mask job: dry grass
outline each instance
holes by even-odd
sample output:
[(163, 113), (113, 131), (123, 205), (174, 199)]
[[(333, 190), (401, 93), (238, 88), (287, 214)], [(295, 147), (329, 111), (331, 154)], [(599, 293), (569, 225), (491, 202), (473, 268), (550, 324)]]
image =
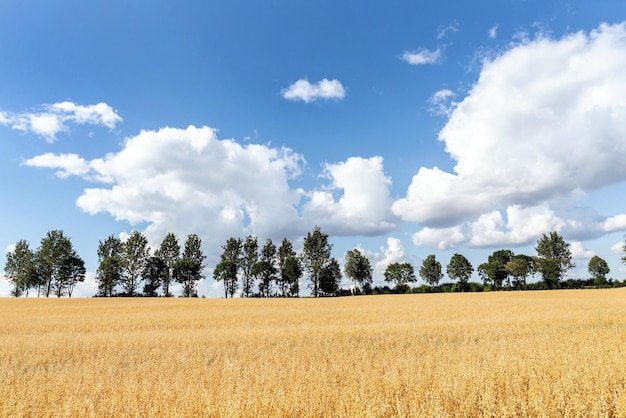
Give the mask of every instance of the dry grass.
[(580, 291), (509, 292), (478, 294), (408, 295), (328, 299), (270, 300), (96, 299), (77, 300), (0, 299), (0, 416), (299, 416), (324, 416), (534, 416), (626, 417), (626, 289)]

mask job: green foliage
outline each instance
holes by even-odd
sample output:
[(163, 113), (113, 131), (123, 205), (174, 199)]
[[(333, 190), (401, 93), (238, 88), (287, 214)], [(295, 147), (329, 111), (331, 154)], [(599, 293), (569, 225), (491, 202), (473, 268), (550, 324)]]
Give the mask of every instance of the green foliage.
[(610, 273), (610, 269), (606, 261), (598, 256), (593, 256), (590, 260), (588, 264), (588, 271), (594, 279), (594, 284), (601, 286), (607, 284), (607, 280), (606, 276)]
[(115, 287), (122, 282), (122, 254), (123, 244), (119, 238), (112, 235), (105, 239), (105, 241), (99, 241), (98, 254), (99, 265), (96, 274), (96, 279), (98, 282), (98, 291), (97, 295), (103, 297), (110, 297), (114, 295)]
[(513, 278), (513, 286), (516, 288), (526, 288), (526, 280), (529, 275), (533, 274), (534, 268), (534, 258), (526, 255), (520, 254), (521, 255), (516, 255), (507, 263), (505, 267), (507, 271)]
[(310, 277), (313, 296), (319, 297), (320, 277), (323, 268), (325, 268), (331, 257), (332, 245), (328, 243), (328, 235), (323, 233), (320, 228), (316, 226), (313, 233), (309, 232), (304, 240), (304, 244), (302, 256), (302, 262)]
[(385, 281), (394, 283), (397, 290), (402, 289), (406, 290), (405, 286), (412, 282), (416, 282), (417, 280), (415, 275), (413, 266), (409, 262), (398, 263), (400, 262), (395, 262), (388, 265), (384, 273)]
[(69, 238), (64, 235), (63, 231), (59, 230), (47, 231), (47, 235), (43, 238), (35, 256), (37, 278), (36, 282), (38, 286), (43, 286), (45, 296), (49, 297), (51, 293), (55, 294), (60, 297), (67, 292), (71, 295), (74, 285), (78, 282), (84, 281), (85, 272), (82, 260), (75, 251)]
[(150, 297), (154, 297), (158, 296), (158, 289), (169, 277), (169, 270), (168, 266), (164, 260), (158, 256), (152, 256), (147, 258), (144, 267), (143, 276), (144, 280), (143, 295)]
[(458, 281), (458, 286), (461, 291), (469, 290), (468, 283), (471, 276), (474, 270), (472, 266), (465, 256), (455, 253), (452, 257), (447, 267), (446, 271), (449, 278), (454, 281)]
[(436, 260), (436, 255), (428, 255), (424, 260), (420, 269), (419, 274), (425, 282), (431, 286), (436, 286), (443, 277), (442, 266), (440, 262)]
[(202, 251), (201, 247), (202, 243), (200, 238), (195, 234), (189, 234), (185, 243), (181, 259), (175, 264), (173, 276), (175, 280), (183, 285), (183, 297), (197, 297), (196, 286), (198, 281), (204, 278), (202, 272), (204, 265), (205, 256)]
[(339, 292), (339, 284), (341, 280), (341, 270), (339, 264), (335, 258), (331, 258), (321, 270), (319, 277), (319, 288), (321, 296), (337, 296)]
[(502, 287), (505, 280), (507, 281), (507, 286), (510, 287), (510, 274), (506, 268), (506, 265), (514, 258), (514, 254), (511, 250), (505, 249), (495, 251), (492, 255), (489, 256), (487, 263), (482, 263), (478, 268), (478, 272), (482, 279), (485, 285), (491, 285), (494, 289), (498, 289)]
[(371, 287), (373, 271), (370, 260), (361, 253), (357, 248), (353, 250), (350, 250), (346, 253), (345, 258), (346, 263), (344, 269), (345, 274), (355, 282), (355, 289), (358, 294), (360, 285), (364, 290), (367, 285)]
[(259, 260), (254, 267), (254, 275), (259, 278), (259, 292), (261, 297), (268, 297), (273, 295), (272, 285), (277, 279), (278, 268), (276, 266), (277, 250), (271, 239), (267, 239), (265, 244), (261, 251)]
[(171, 296), (169, 289), (171, 283), (173, 279), (173, 275), (174, 267), (180, 259), (180, 247), (176, 235), (172, 233), (168, 233), (164, 238), (159, 248), (155, 252), (155, 256), (159, 257), (166, 264), (168, 271), (166, 276), (162, 278), (163, 295), (167, 297)]
[(216, 281), (224, 281), (225, 297), (233, 297), (237, 290), (238, 286), (238, 275), (240, 259), (242, 252), (242, 240), (230, 237), (222, 248), (224, 250), (220, 258), (220, 262), (216, 266), (213, 273), (213, 276)]
[(122, 276), (122, 285), (125, 290), (125, 295), (133, 297), (136, 293), (143, 270), (145, 261), (149, 255), (149, 250), (147, 238), (140, 232), (134, 230), (122, 246), (121, 256)]
[(299, 281), (303, 274), (303, 268), (300, 260), (293, 249), (292, 243), (286, 238), (284, 238), (278, 250), (278, 282), (280, 292), (282, 297), (289, 296), (293, 297), (299, 295)]
[(16, 297), (21, 296), (24, 291), (28, 296), (28, 290), (32, 285), (36, 284), (35, 260), (35, 256), (29, 246), (28, 240), (21, 240), (16, 243), (14, 250), (6, 254), (6, 263), (4, 269), (6, 278), (13, 286), (12, 295)]
[(248, 235), (243, 246), (243, 252), (240, 261), (240, 267), (242, 274), (242, 296), (247, 297), (252, 296), (255, 276), (254, 271), (258, 262), (259, 255), (258, 254), (258, 242), (256, 237)]
[(558, 288), (560, 283), (567, 271), (575, 267), (571, 257), (570, 244), (565, 242), (562, 236), (555, 231), (552, 231), (549, 236), (545, 234), (538, 240), (536, 250), (538, 255), (535, 259), (535, 270), (541, 274), (544, 283), (548, 289)]

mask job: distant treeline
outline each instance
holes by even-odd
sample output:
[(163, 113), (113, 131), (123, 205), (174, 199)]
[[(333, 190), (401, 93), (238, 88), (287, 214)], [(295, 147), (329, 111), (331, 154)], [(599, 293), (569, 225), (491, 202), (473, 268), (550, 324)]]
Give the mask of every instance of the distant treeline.
[[(556, 232), (545, 234), (537, 241), (536, 256), (517, 254), (508, 249), (496, 250), (476, 269), (483, 283), (470, 282), (474, 268), (463, 254), (455, 253), (446, 267), (446, 275), (454, 282), (439, 284), (444, 277), (442, 265), (433, 253), (424, 259), (418, 273), (426, 284), (416, 287), (410, 286), (417, 281), (413, 264), (406, 262), (395, 262), (388, 265), (383, 278), (390, 285), (372, 287), (373, 271), (370, 260), (356, 248), (345, 253), (343, 273), (336, 258), (332, 257), (332, 247), (326, 234), (318, 226), (305, 237), (301, 254), (296, 253), (291, 242), (285, 237), (278, 248), (269, 238), (260, 249), (257, 237), (229, 238), (222, 247), (223, 251), (213, 271), (213, 278), (224, 283), (224, 297), (299, 297), (301, 278), (306, 276), (312, 297), (400, 293), (475, 292), (502, 290), (533, 290), (567, 288), (626, 287), (626, 282), (608, 279), (609, 267), (605, 260), (597, 256), (592, 257), (588, 264), (589, 279), (565, 279), (567, 272), (574, 267), (569, 244)], [(179, 283), (182, 289), (180, 297), (197, 297), (196, 283), (204, 278), (205, 256), (201, 249), (201, 239), (195, 234), (188, 235), (182, 249), (174, 233), (167, 233), (157, 250), (151, 251), (146, 236), (135, 230), (125, 241), (112, 235), (98, 243), (97, 297), (127, 296), (171, 297), (171, 284)], [(27, 240), (20, 240), (6, 256), (5, 276), (13, 286), (12, 295), (18, 297), (36, 289), (37, 296), (71, 296), (76, 284), (84, 281), (86, 272), (83, 260), (74, 250), (70, 239), (57, 229), (47, 233), (36, 250), (32, 250)], [(350, 289), (341, 289), (340, 284), (344, 273), (353, 283)], [(539, 274), (541, 281), (529, 283), (528, 278)]]

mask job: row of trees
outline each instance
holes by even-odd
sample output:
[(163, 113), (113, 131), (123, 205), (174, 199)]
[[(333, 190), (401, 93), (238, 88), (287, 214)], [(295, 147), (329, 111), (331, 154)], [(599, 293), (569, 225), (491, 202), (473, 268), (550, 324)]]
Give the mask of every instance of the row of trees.
[[(240, 291), (242, 297), (299, 297), (301, 280), (306, 272), (312, 296), (335, 296), (343, 294), (372, 293), (373, 270), (369, 259), (357, 249), (346, 252), (343, 273), (355, 283), (352, 291), (340, 288), (342, 273), (339, 263), (332, 255), (332, 247), (326, 234), (317, 227), (305, 237), (302, 252), (298, 255), (286, 237), (278, 248), (269, 238), (260, 249), (257, 237), (229, 238), (224, 245), (220, 260), (213, 272), (214, 279), (224, 283), (225, 297), (232, 297)], [(97, 296), (171, 296), (171, 283), (181, 283), (184, 297), (197, 296), (196, 285), (203, 277), (205, 255), (201, 251), (201, 239), (195, 234), (188, 235), (182, 249), (175, 234), (169, 232), (152, 255), (147, 238), (140, 232), (135, 231), (124, 241), (112, 235), (99, 243), (97, 254), (99, 263), (96, 274), (98, 289)], [(38, 296), (71, 296), (76, 284), (85, 280), (85, 265), (74, 249), (70, 240), (62, 231), (54, 230), (47, 233), (36, 250), (31, 250), (28, 241), (20, 240), (7, 255), (5, 273), (7, 280), (13, 284), (12, 294), (17, 297), (36, 288)], [(476, 269), (484, 284), (495, 290), (506, 288), (525, 288), (529, 277), (539, 273), (545, 288), (559, 288), (567, 272), (574, 267), (569, 244), (556, 232), (544, 235), (537, 241), (536, 256), (517, 254), (508, 249), (497, 250)], [(469, 281), (475, 269), (464, 255), (455, 253), (446, 267), (446, 273), (460, 291), (470, 290)], [(385, 281), (393, 283), (397, 292), (403, 293), (410, 290), (409, 284), (417, 281), (413, 266), (407, 262), (388, 264), (384, 274)], [(428, 286), (437, 287), (443, 278), (443, 267), (433, 253), (424, 259), (418, 274)], [(610, 269), (605, 260), (595, 255), (589, 260), (588, 269), (596, 285), (605, 285)], [(626, 264), (626, 256), (621, 260)]]
[(197, 296), (196, 286), (198, 281), (204, 278), (203, 273), (205, 256), (201, 249), (201, 239), (195, 234), (188, 235), (181, 253), (181, 248), (177, 238), (174, 233), (168, 233), (163, 240), (159, 248), (154, 251), (154, 255), (150, 255), (151, 251), (146, 237), (141, 232), (133, 231), (126, 241), (112, 235), (99, 243), (98, 252), (99, 265), (97, 271), (98, 292), (97, 296), (103, 297), (120, 296), (146, 296), (151, 297), (160, 296), (171, 297), (170, 287), (173, 282), (182, 284), (182, 297), (193, 297)]
[(22, 239), (16, 243), (14, 249), (6, 254), (5, 275), (7, 279), (13, 286), (12, 295), (18, 297), (24, 294), (28, 296), (30, 289), (36, 289), (38, 296), (43, 295), (47, 297), (54, 294), (58, 297), (66, 295), (71, 296), (76, 284), (84, 281), (86, 272), (84, 262), (74, 249), (70, 239), (64, 235), (63, 231), (53, 230), (48, 232), (41, 240), (39, 247), (35, 250), (31, 249), (28, 241)]

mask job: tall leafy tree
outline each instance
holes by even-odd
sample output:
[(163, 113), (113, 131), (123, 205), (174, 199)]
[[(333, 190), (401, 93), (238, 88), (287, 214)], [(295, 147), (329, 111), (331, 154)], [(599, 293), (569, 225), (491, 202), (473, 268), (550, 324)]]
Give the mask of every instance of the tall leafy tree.
[(97, 295), (103, 297), (105, 296), (110, 297), (114, 295), (116, 286), (122, 282), (122, 258), (123, 242), (112, 234), (103, 241), (99, 241), (98, 252), (97, 250), (99, 265), (96, 274), (96, 278), (98, 282), (98, 291)]
[(35, 258), (40, 282), (43, 286), (44, 295), (48, 297), (53, 293), (54, 287), (56, 282), (57, 288), (64, 288), (61, 284), (65, 277), (65, 271), (62, 270), (64, 262), (70, 255), (73, 250), (70, 239), (64, 235), (63, 231), (59, 230), (52, 230), (47, 232), (46, 236), (42, 239)]
[(138, 286), (142, 276), (145, 261), (149, 255), (149, 250), (147, 238), (140, 232), (134, 230), (123, 245), (121, 254), (123, 278), (122, 283), (127, 296), (136, 296)]
[(505, 280), (507, 281), (507, 284), (510, 288), (510, 275), (505, 266), (514, 258), (514, 254), (511, 250), (505, 249), (495, 251), (492, 255), (490, 255), (487, 262), (480, 265), (479, 264), (478, 271), (485, 284), (491, 284), (495, 290), (502, 287)]
[(28, 241), (24, 240), (20, 240), (15, 245), (14, 249), (6, 254), (6, 261), (4, 269), (6, 278), (13, 286), (12, 295), (19, 298), (25, 291), (28, 297), (28, 290), (31, 286), (33, 282), (35, 263), (35, 257), (33, 252), (30, 248)]
[(299, 281), (303, 274), (303, 269), (300, 260), (294, 250), (291, 242), (286, 238), (284, 238), (278, 250), (278, 283), (281, 296), (298, 296), (299, 292)]
[(324, 296), (336, 296), (339, 292), (339, 286), (341, 279), (341, 270), (338, 262), (335, 258), (331, 258), (321, 269), (319, 277), (319, 293)]
[(555, 230), (548, 235), (545, 234), (538, 240), (536, 249), (537, 253), (535, 260), (535, 270), (542, 275), (542, 279), (548, 289), (558, 288), (567, 271), (575, 267), (575, 265), (572, 261), (572, 257), (569, 243), (566, 242)]
[(150, 297), (154, 297), (158, 296), (158, 290), (162, 285), (168, 279), (170, 275), (168, 266), (164, 260), (158, 256), (154, 255), (147, 258), (144, 265), (144, 269), (142, 275), (144, 280), (143, 295)]
[(331, 256), (332, 246), (328, 241), (328, 235), (322, 232), (320, 227), (316, 226), (313, 233), (309, 232), (304, 240), (304, 245), (302, 255), (302, 261), (305, 268), (308, 271), (311, 282), (312, 293), (314, 297), (319, 297), (320, 275), (322, 270), (330, 260)]
[(423, 261), (422, 266), (419, 271), (419, 274), (425, 282), (431, 286), (437, 286), (439, 282), (443, 277), (442, 266), (440, 262), (436, 260), (436, 256), (432, 254), (426, 257)]
[(446, 269), (447, 274), (451, 280), (459, 282), (459, 286), (462, 292), (463, 291), (467, 290), (469, 280), (474, 270), (472, 266), (465, 256), (455, 253), (452, 257)]
[(513, 257), (510, 262), (506, 263), (506, 269), (509, 274), (513, 277), (513, 286), (517, 288), (524, 287), (526, 286), (526, 280), (529, 275), (533, 274), (534, 268), (534, 258), (527, 255), (522, 254), (518, 254)]
[(224, 284), (225, 297), (233, 297), (237, 290), (238, 284), (239, 261), (242, 253), (242, 240), (230, 237), (222, 248), (223, 248), (223, 252), (220, 257), (220, 261), (216, 266), (213, 273), (213, 276), (216, 281), (222, 281)]
[(394, 283), (397, 292), (404, 293), (409, 289), (409, 283), (416, 282), (417, 280), (415, 274), (413, 265), (407, 262), (399, 263), (401, 262), (395, 262), (388, 265), (384, 273), (385, 281)]
[(607, 283), (607, 279), (606, 277), (610, 271), (608, 264), (605, 260), (598, 256), (593, 256), (590, 260), (588, 264), (588, 271), (594, 279), (594, 283), (597, 285), (603, 285)]
[(188, 297), (197, 296), (196, 287), (198, 281), (204, 278), (202, 272), (204, 265), (205, 256), (202, 251), (201, 246), (201, 239), (195, 234), (190, 234), (187, 238), (184, 247), (181, 259), (176, 265), (174, 271), (174, 276), (177, 282), (183, 284), (183, 296)]
[(180, 246), (177, 238), (175, 234), (170, 232), (164, 238), (159, 248), (155, 252), (155, 256), (159, 257), (166, 265), (168, 270), (168, 274), (162, 278), (162, 283), (163, 295), (170, 298), (171, 294), (169, 289), (173, 278), (174, 267), (180, 259)]
[(277, 250), (271, 239), (267, 239), (263, 247), (258, 261), (254, 267), (254, 275), (259, 278), (259, 292), (262, 297), (267, 297), (272, 296), (272, 283), (276, 281), (278, 270), (276, 266)]
[(249, 235), (243, 244), (242, 252), (242, 256), (240, 260), (240, 265), (242, 276), (242, 294), (244, 297), (248, 297), (252, 296), (255, 278), (254, 270), (259, 258), (258, 251), (258, 241), (256, 237)]
[(373, 275), (373, 270), (371, 266), (370, 260), (357, 249), (347, 251), (345, 258), (344, 272), (355, 284), (355, 290), (358, 294), (360, 288), (365, 289), (371, 287)]

